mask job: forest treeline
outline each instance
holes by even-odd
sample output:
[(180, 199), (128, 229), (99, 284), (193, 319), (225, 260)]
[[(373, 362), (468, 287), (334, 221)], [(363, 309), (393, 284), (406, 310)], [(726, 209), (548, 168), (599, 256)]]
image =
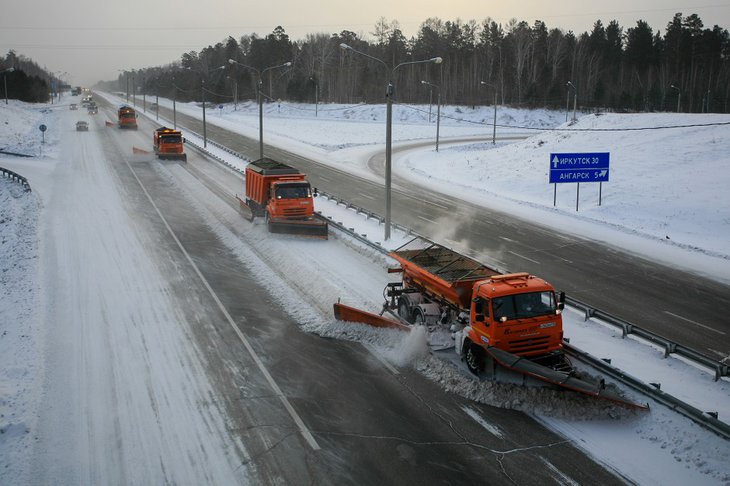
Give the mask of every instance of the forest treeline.
[[(496, 96), (498, 103), (515, 106), (564, 108), (576, 96), (579, 110), (648, 111), (679, 111), (727, 113), (730, 106), (729, 32), (721, 27), (705, 28), (699, 16), (676, 13), (662, 33), (641, 20), (627, 29), (612, 20), (607, 26), (596, 20), (591, 31), (576, 35), (537, 21), (533, 25), (513, 20), (504, 25), (487, 18), (482, 23), (426, 19), (412, 38), (405, 38), (397, 21), (378, 20), (370, 41), (349, 30), (334, 34), (310, 34), (300, 41), (292, 41), (281, 26), (264, 37), (246, 35), (183, 54), (177, 63), (123, 73), (105, 87), (125, 92), (131, 82), (136, 91), (189, 101), (202, 99), (217, 102), (254, 98), (259, 73), (263, 71), (262, 92), (271, 99), (349, 103), (382, 103), (388, 81), (393, 81), (395, 101), (409, 103), (428, 103), (431, 89), (424, 81), (439, 86), (443, 103), (468, 105), (491, 104)], [(399, 64), (436, 58), (441, 56), (443, 63)], [(292, 61), (291, 67), (268, 68)], [(344, 43), (356, 51), (341, 48)]]
[(60, 79), (53, 74), (42, 68), (32, 60), (22, 55), (18, 55), (11, 49), (4, 58), (0, 57), (0, 72), (2, 72), (2, 96), (6, 96), (10, 99), (16, 99), (27, 102), (47, 102), (52, 99), (51, 86), (61, 87), (62, 83)]

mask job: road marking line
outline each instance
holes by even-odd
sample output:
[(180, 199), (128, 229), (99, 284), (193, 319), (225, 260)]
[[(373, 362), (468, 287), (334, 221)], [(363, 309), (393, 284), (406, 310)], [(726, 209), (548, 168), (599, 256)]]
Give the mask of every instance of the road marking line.
[(541, 461), (551, 470), (559, 477), (554, 478), (559, 481), (556, 481), (561, 484), (573, 486), (579, 486), (580, 484), (571, 478), (561, 471), (554, 465), (545, 458), (540, 456)]
[(176, 235), (129, 163), (125, 159), (125, 162), (168, 231), (214, 300), (233, 330), (239, 338), (266, 379), (273, 391), (280, 400), (298, 427), (302, 435), (313, 450), (320, 450), (321, 448), (305, 425), (303, 421), (272, 377), (260, 358), (254, 350), (246, 337), (236, 325), (233, 319), (197, 266)]
[(499, 238), (508, 242), (513, 243), (516, 241), (509, 238), (501, 236)]
[(448, 207), (434, 202), (432, 201), (431, 201), (427, 203), (432, 206), (435, 206), (442, 209), (446, 210), (450, 209)]
[(370, 343), (361, 343), (381, 364), (392, 373), (396, 375), (400, 374), (398, 370), (385, 360)]
[(730, 361), (730, 355), (724, 352), (723, 352), (710, 348), (707, 349), (717, 355), (722, 357), (722, 359), (718, 360), (722, 363), (725, 363), (726, 361)]
[(331, 180), (326, 177), (322, 176), (318, 176), (317, 178), (322, 180), (326, 182), (331, 182)]
[(537, 264), (540, 264), (540, 262), (525, 256), (512, 251), (509, 251), (507, 252), (516, 256), (527, 260)]
[(433, 224), (436, 224), (436, 222), (432, 220), (419, 215), (418, 214), (418, 218)]
[(371, 200), (375, 200), (376, 198), (368, 194), (363, 193), (359, 193), (359, 195), (363, 197)]
[(461, 406), (462, 410), (481, 426), (490, 433), (496, 437), (501, 439), (504, 438), (504, 434), (500, 428), (487, 422), (477, 411), (471, 408), (466, 406)]
[(668, 314), (674, 317), (696, 325), (721, 335), (725, 335), (726, 333), (722, 331), (717, 330), (708, 326), (697, 322), (687, 318), (681, 316), (668, 311), (664, 311), (664, 313)]

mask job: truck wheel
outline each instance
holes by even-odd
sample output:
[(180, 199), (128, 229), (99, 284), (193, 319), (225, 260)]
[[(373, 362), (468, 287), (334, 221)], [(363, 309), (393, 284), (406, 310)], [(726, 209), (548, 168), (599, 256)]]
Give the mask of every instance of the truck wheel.
[(415, 325), (420, 326), (424, 326), (426, 320), (423, 312), (420, 308), (416, 308), (413, 313), (414, 317), (413, 321)]
[(484, 370), (485, 364), (485, 353), (483, 349), (471, 342), (468, 342), (465, 354), (465, 361), (470, 372), (477, 376), (480, 376)]
[(407, 322), (412, 324), (414, 321), (410, 306), (408, 302), (405, 298), (401, 297), (398, 303), (398, 315)]

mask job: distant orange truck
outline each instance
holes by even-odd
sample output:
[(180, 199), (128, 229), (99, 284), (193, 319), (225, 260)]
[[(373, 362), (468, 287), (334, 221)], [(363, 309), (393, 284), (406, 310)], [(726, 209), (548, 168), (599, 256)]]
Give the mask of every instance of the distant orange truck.
[(131, 107), (124, 105), (119, 108), (118, 113), (118, 124), (119, 128), (127, 128), (137, 130), (137, 115), (135, 110)]
[(163, 126), (155, 130), (153, 136), (153, 146), (155, 154), (161, 159), (177, 159), (187, 161), (187, 156), (184, 152), (184, 140), (181, 131), (168, 128)]

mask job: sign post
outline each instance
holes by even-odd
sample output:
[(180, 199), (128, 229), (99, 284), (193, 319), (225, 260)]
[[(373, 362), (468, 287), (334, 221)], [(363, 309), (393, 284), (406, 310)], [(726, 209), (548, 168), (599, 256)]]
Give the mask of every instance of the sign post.
[(576, 202), (576, 212), (579, 208), (579, 191), (581, 182), (599, 182), (599, 207), (601, 203), (602, 182), (609, 180), (609, 165), (610, 153), (606, 152), (598, 152), (594, 153), (550, 153), (550, 176), (549, 183), (555, 184), (554, 189), (554, 207), (556, 204), (557, 183), (577, 183)]

